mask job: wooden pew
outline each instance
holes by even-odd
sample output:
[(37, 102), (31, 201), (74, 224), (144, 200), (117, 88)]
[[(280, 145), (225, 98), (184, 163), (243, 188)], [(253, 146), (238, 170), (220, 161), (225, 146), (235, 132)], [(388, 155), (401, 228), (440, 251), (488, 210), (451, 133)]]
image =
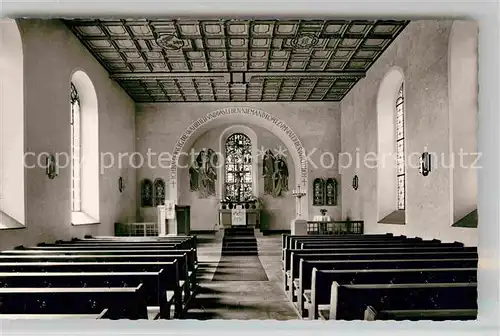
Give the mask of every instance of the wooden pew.
[(106, 288), (32, 288), (0, 288), (0, 314), (95, 314), (100, 312), (104, 309), (108, 309), (108, 317), (111, 319), (148, 319), (147, 307), (142, 283), (136, 287), (122, 288), (116, 288), (112, 287)]
[(198, 262), (196, 251), (195, 249), (183, 249), (183, 250), (163, 248), (149, 249), (139, 249), (138, 247), (134, 247), (134, 249), (128, 248), (103, 247), (103, 248), (93, 246), (86, 249), (80, 247), (76, 248), (71, 247), (29, 248), (10, 250), (1, 251), (0, 256), (3, 255), (164, 255), (181, 254), (186, 253), (188, 256), (188, 262), (189, 270), (192, 271), (196, 270)]
[(161, 243), (139, 242), (108, 242), (110, 243), (100, 242), (85, 243), (79, 242), (63, 242), (65, 243), (47, 244), (48, 243), (39, 244), (36, 246), (49, 247), (47, 246), (66, 247), (76, 247), (99, 246), (103, 247), (107, 246), (112, 247), (117, 247), (134, 246), (138, 248), (143, 247), (147, 247), (151, 246), (168, 248), (177, 249), (186, 249), (186, 246), (180, 243), (174, 243), (170, 242), (166, 243), (160, 242)]
[[(177, 268), (179, 264), (178, 259), (168, 262), (164, 261), (148, 262), (111, 262), (107, 261), (101, 262), (15, 262), (0, 262), (0, 272), (12, 273), (19, 272), (109, 272), (156, 272), (162, 269), (171, 269), (173, 264)], [(180, 316), (187, 305), (187, 296), (177, 295), (174, 299), (175, 309), (175, 317)], [(173, 289), (175, 293), (182, 293), (185, 283), (180, 278), (175, 281), (176, 286)], [(166, 272), (167, 275), (173, 276), (173, 272)], [(178, 270), (174, 274), (179, 274)]]
[(123, 244), (131, 244), (154, 245), (175, 245), (182, 249), (196, 248), (196, 240), (189, 238), (190, 239), (184, 238), (180, 239), (176, 237), (172, 239), (157, 239), (153, 240), (149, 239), (123, 239), (124, 237), (121, 239), (74, 239), (70, 241), (57, 241), (56, 244), (66, 245), (75, 244), (86, 244), (93, 245), (97, 243), (100, 244), (114, 244), (118, 243)]
[(298, 246), (296, 247), (299, 249), (310, 249), (330, 247), (358, 247), (369, 246), (373, 247), (380, 246), (386, 246), (390, 245), (391, 247), (410, 246), (442, 246), (445, 244), (444, 246), (463, 246), (463, 244), (457, 242), (455, 243), (443, 243), (439, 241), (431, 240), (414, 240), (410, 241), (407, 240), (403, 241), (376, 241), (372, 242), (368, 241), (361, 241), (353, 243), (324, 242), (324, 243), (304, 241), (300, 242), (296, 242)]
[(312, 269), (316, 266), (321, 269), (329, 269), (329, 261), (346, 260), (407, 260), (418, 259), (422, 260), (427, 259), (477, 259), (478, 255), (474, 252), (423, 252), (406, 251), (395, 253), (364, 253), (348, 254), (344, 253), (319, 255), (308, 255), (292, 254), (292, 263), (290, 276), (287, 280), (290, 284), (288, 292), (291, 299), (295, 301), (294, 289), (300, 291), (297, 295), (300, 300), (303, 291), (311, 288), (311, 279)]
[(197, 250), (192, 248), (188, 249), (178, 249), (177, 247), (159, 246), (136, 246), (132, 245), (118, 246), (109, 246), (105, 245), (101, 246), (78, 246), (64, 245), (62, 246), (44, 246), (22, 247), (18, 247), (15, 249), (9, 251), (58, 251), (62, 250), (73, 251), (111, 251), (115, 250), (120, 251), (139, 251), (143, 252), (150, 251), (154, 253), (161, 251), (172, 251), (185, 252), (193, 256), (188, 258), (196, 263), (198, 262), (197, 254)]
[(428, 320), (437, 321), (445, 321), (449, 320), (458, 321), (476, 320), (478, 315), (477, 309), (434, 309), (418, 310), (414, 309), (396, 310), (385, 310), (377, 312), (372, 306), (368, 306), (364, 314), (364, 321), (385, 320), (405, 321), (403, 320), (416, 321)]
[(285, 249), (285, 256), (283, 273), (284, 288), (287, 292), (289, 284), (288, 279), (291, 279), (291, 253), (300, 253), (301, 255), (314, 254), (350, 253), (352, 254), (363, 253), (397, 253), (413, 251), (414, 252), (445, 252), (449, 251), (462, 252), (477, 252), (477, 247), (465, 247), (454, 244), (451, 245), (444, 243), (438, 246), (411, 246), (389, 247), (391, 246), (383, 247), (379, 246), (373, 247), (369, 247), (365, 246), (361, 247), (340, 247), (330, 248), (332, 247), (307, 250), (301, 249)]
[(27, 319), (38, 319), (36, 320), (45, 319), (51, 319), (49, 320), (58, 319), (108, 319), (108, 309), (104, 309), (103, 311), (97, 314), (0, 314), (0, 320), (7, 320), (14, 319), (12, 320)]
[(64, 262), (103, 262), (107, 261), (116, 262), (130, 262), (135, 261), (140, 262), (163, 261), (167, 262), (176, 260), (180, 261), (178, 263), (180, 279), (185, 282), (184, 289), (184, 294), (187, 301), (190, 297), (191, 293), (195, 289), (196, 277), (196, 271), (189, 271), (190, 266), (189, 265), (186, 253), (175, 253), (175, 251), (171, 251), (168, 255), (164, 254), (158, 255), (110, 255), (106, 254), (102, 255), (95, 254), (91, 255), (22, 255), (0, 255), (0, 263), (5, 262), (39, 262), (43, 261), (48, 262), (55, 262), (59, 261)]
[(122, 255), (131, 256), (135, 255), (146, 256), (159, 255), (157, 256), (168, 255), (181, 255), (186, 252), (187, 254), (189, 284), (192, 291), (196, 290), (197, 282), (197, 273), (198, 267), (196, 250), (192, 249), (188, 250), (171, 250), (167, 249), (157, 250), (128, 250), (130, 249), (118, 250), (113, 249), (107, 250), (94, 249), (88, 250), (82, 250), (62, 249), (56, 248), (58, 249), (42, 250), (37, 249), (35, 250), (28, 249), (22, 250), (9, 250), (0, 252), (0, 262), (2, 255), (41, 255), (39, 256), (48, 255)]
[(363, 320), (366, 307), (371, 305), (376, 311), (395, 310), (466, 309), (477, 309), (477, 283), (435, 283), (403, 284), (370, 284), (342, 285), (334, 281), (331, 285), (323, 284), (314, 288), (319, 291), (325, 291), (330, 292), (330, 297), (324, 303), (325, 296), (311, 294), (311, 298), (315, 297), (318, 301), (311, 303), (311, 318), (318, 318), (317, 306), (329, 303), (328, 313), (323, 314), (331, 320)]
[(132, 241), (132, 242), (137, 241), (141, 242), (144, 241), (170, 241), (174, 242), (179, 241), (184, 241), (189, 242), (191, 248), (197, 248), (197, 239), (196, 235), (190, 235), (188, 236), (173, 236), (151, 237), (152, 236), (146, 237), (134, 237), (112, 236), (86, 236), (83, 238), (73, 238), (72, 241), (123, 241), (127, 242)]
[[(323, 288), (324, 284), (328, 285), (335, 281), (340, 285), (349, 284), (386, 284), (409, 283), (450, 283), (455, 282), (462, 283), (477, 282), (477, 268), (446, 267), (442, 268), (420, 268), (418, 264), (415, 268), (394, 268), (372, 269), (338, 270), (323, 270), (313, 267), (311, 273), (305, 278), (309, 281), (304, 286), (299, 288), (299, 299), (297, 303), (297, 309), (302, 316), (304, 316), (306, 304), (311, 305), (311, 302), (325, 302), (317, 296), (328, 296), (329, 291), (325, 292), (320, 292)], [(307, 307), (314, 312), (318, 311), (317, 307)], [(312, 298), (314, 292), (316, 297)]]
[(356, 238), (347, 238), (315, 237), (291, 238), (289, 244), (286, 248), (298, 248), (300, 243), (308, 242), (311, 243), (323, 244), (327, 243), (336, 244), (342, 244), (353, 243), (360, 242), (358, 243), (367, 242), (373, 243), (378, 242), (393, 242), (416, 241), (422, 241), (422, 239), (418, 237), (412, 238), (408, 238), (405, 236), (387, 236), (366, 238), (362, 239), (361, 236)]
[[(361, 234), (339, 235), (297, 235), (283, 234), (281, 242), (282, 246), (282, 249), (288, 248), (292, 248), (292, 243), (294, 239), (301, 239), (303, 238), (320, 239), (353, 240), (358, 239), (364, 240), (386, 238), (394, 236), (391, 232), (387, 234)], [(398, 236), (401, 237), (407, 237), (405, 236)]]
[(144, 294), (147, 305), (162, 319), (170, 319), (170, 311), (176, 297), (180, 297), (180, 289), (177, 283), (178, 275), (174, 276), (171, 274), (178, 270), (172, 262), (172, 269), (162, 269), (158, 271), (150, 272), (43, 272), (36, 272), (24, 273), (18, 272), (0, 273), (0, 287), (8, 288), (19, 287), (31, 288), (32, 287), (54, 287), (58, 288), (67, 287), (136, 287), (142, 283), (144, 287)]

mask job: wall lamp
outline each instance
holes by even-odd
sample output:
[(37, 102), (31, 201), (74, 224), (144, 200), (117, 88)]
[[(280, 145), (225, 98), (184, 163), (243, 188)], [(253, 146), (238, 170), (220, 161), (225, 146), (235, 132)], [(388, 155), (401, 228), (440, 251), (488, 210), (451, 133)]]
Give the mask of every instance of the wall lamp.
[(57, 172), (57, 167), (56, 160), (54, 155), (49, 155), (46, 159), (46, 175), (50, 178), (48, 179), (53, 179), (58, 175)]
[(359, 180), (357, 175), (356, 174), (353, 178), (352, 185), (353, 189), (356, 190), (358, 189), (359, 185)]
[(123, 180), (124, 179), (120, 176), (118, 180), (118, 186), (120, 193), (124, 191), (125, 187)]
[(420, 160), (420, 172), (423, 176), (427, 176), (431, 170), (431, 156), (428, 152), (424, 152), (421, 157)]

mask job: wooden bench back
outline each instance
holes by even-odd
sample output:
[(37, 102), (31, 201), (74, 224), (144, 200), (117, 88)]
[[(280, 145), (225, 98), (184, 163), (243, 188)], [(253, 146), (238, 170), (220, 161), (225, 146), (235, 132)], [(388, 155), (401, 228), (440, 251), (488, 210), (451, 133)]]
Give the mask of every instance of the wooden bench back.
[(102, 312), (104, 309), (108, 309), (108, 317), (111, 319), (148, 319), (147, 306), (144, 293), (144, 286), (141, 284), (136, 287), (122, 288), (10, 288), (0, 288), (0, 314), (93, 314)]
[(476, 320), (478, 315), (477, 309), (434, 309), (418, 310), (414, 309), (394, 310), (388, 310), (377, 312), (372, 306), (368, 306), (364, 314), (364, 320), (369, 321), (380, 320), (403, 321), (422, 321), (426, 320), (439, 321), (461, 321)]
[(446, 247), (455, 246), (464, 246), (460, 243), (444, 243), (437, 241), (428, 240), (426, 241), (394, 241), (390, 242), (384, 241), (378, 241), (374, 242), (364, 241), (357, 242), (343, 243), (326, 242), (322, 243), (308, 242), (302, 242), (298, 244), (297, 248), (302, 249), (310, 249), (330, 247), (361, 247), (365, 246), (369, 247), (386, 246), (397, 247), (408, 246), (412, 247), (425, 246), (442, 246)]
[(294, 248), (299, 248), (301, 243), (327, 244), (361, 244), (365, 243), (400, 242), (409, 242), (422, 241), (422, 238), (408, 238), (405, 236), (389, 236), (385, 237), (373, 237), (369, 239), (336, 239), (324, 238), (320, 239), (314, 238), (298, 238), (292, 239), (287, 247)]
[[(351, 234), (347, 235), (282, 235), (282, 248), (291, 248), (294, 240), (299, 239), (320, 239), (343, 240), (365, 240), (374, 239), (387, 238), (394, 237), (393, 234)], [(407, 236), (396, 236), (402, 238)]]
[(171, 290), (176, 294), (180, 294), (178, 283), (179, 277), (176, 273), (175, 263), (173, 263), (170, 269), (162, 269), (158, 271), (148, 272), (39, 272), (24, 273), (18, 272), (4, 273), (0, 273), (0, 287), (10, 288), (17, 287), (54, 287), (58, 288), (67, 287), (137, 287), (141, 282), (144, 286), (144, 294), (148, 306), (156, 306), (165, 307), (166, 291)]
[(182, 255), (186, 252), (190, 270), (197, 261), (196, 249), (181, 250), (163, 249), (150, 250), (130, 249), (86, 249), (88, 250), (80, 249), (59, 249), (42, 250), (38, 249), (8, 250), (0, 252), (0, 256), (9, 255), (37, 255), (41, 256), (46, 255), (108, 255), (122, 255), (126, 256), (135, 255)]
[[(460, 283), (473, 282), (477, 282), (477, 268), (425, 268), (403, 269), (367, 269), (345, 270), (321, 270), (315, 268), (304, 278), (309, 281), (300, 283), (298, 290), (298, 303), (299, 311), (304, 310), (304, 300), (303, 295), (306, 290), (311, 289), (311, 300), (319, 304), (328, 304), (329, 296), (329, 285), (335, 281), (340, 285), (363, 284), (387, 284), (410, 283), (447, 283), (456, 282)], [(312, 292), (316, 296), (312, 299)], [(311, 284), (314, 277), (315, 282)]]
[[(408, 284), (374, 284), (340, 285), (336, 282), (332, 282), (329, 287), (328, 284), (322, 284), (315, 290), (328, 290), (330, 287), (330, 319), (351, 320), (363, 320), (365, 308), (369, 305), (373, 306), (377, 310), (389, 310), (412, 309), (424, 310), (429, 309), (477, 309), (477, 283), (430, 283)], [(316, 307), (323, 302), (316, 302), (311, 306)], [(313, 315), (317, 318), (317, 312)], [(316, 297), (313, 293), (311, 297)], [(324, 298), (320, 294), (319, 298)]]
[(351, 247), (343, 248), (343, 247), (307, 249), (308, 250), (300, 249), (286, 249), (285, 251), (284, 268), (285, 272), (291, 268), (291, 253), (300, 253), (301, 255), (314, 254), (348, 253), (381, 253), (385, 252), (390, 253), (397, 253), (401, 252), (404, 253), (408, 251), (419, 252), (445, 252), (449, 251), (462, 252), (477, 252), (477, 247), (469, 247), (453, 246), (449, 247), (445, 246), (423, 246), (415, 247), (411, 246), (393, 247), (388, 247), (378, 246), (376, 247)]
[(435, 260), (448, 259), (477, 259), (478, 257), (477, 253), (473, 252), (417, 252), (407, 251), (409, 252), (390, 253), (349, 254), (325, 255), (309, 255), (301, 256), (299, 253), (297, 256), (293, 255), (293, 262), (291, 271), (293, 279), (300, 278), (305, 289), (309, 289), (311, 285), (311, 276), (313, 268), (317, 266), (323, 269), (328, 269), (329, 261), (346, 260), (368, 260), (372, 261), (377, 260), (423, 260), (430, 259)]
[(180, 275), (182, 280), (186, 280), (189, 269), (189, 265), (186, 253), (175, 253), (168, 255), (44, 255), (0, 255), (0, 263), (15, 262), (109, 262), (149, 262), (156, 261), (169, 262), (178, 260)]

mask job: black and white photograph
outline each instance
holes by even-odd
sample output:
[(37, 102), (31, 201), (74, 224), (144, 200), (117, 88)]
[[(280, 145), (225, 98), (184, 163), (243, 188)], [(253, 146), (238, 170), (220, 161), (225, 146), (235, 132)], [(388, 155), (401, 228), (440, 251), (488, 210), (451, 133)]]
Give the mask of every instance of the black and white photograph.
[(479, 229), (483, 224), (478, 206), (478, 177), (483, 167), (483, 153), (478, 149), (479, 119), (479, 22), (466, 18), (360, 17), (339, 15), (278, 17), (252, 15), (216, 16), (199, 13), (195, 15), (120, 16), (2, 17), (0, 21), (0, 324), (5, 320), (164, 320), (165, 326), (178, 320), (207, 320), (351, 321), (375, 324), (379, 321), (477, 321), (478, 315)]

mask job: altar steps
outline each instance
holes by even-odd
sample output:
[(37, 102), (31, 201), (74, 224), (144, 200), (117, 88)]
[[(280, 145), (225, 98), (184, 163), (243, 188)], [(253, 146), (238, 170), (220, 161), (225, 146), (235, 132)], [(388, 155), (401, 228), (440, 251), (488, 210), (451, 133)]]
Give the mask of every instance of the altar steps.
[(258, 255), (257, 241), (255, 237), (253, 228), (229, 228), (224, 230), (224, 235), (222, 243), (222, 255), (243, 256)]

